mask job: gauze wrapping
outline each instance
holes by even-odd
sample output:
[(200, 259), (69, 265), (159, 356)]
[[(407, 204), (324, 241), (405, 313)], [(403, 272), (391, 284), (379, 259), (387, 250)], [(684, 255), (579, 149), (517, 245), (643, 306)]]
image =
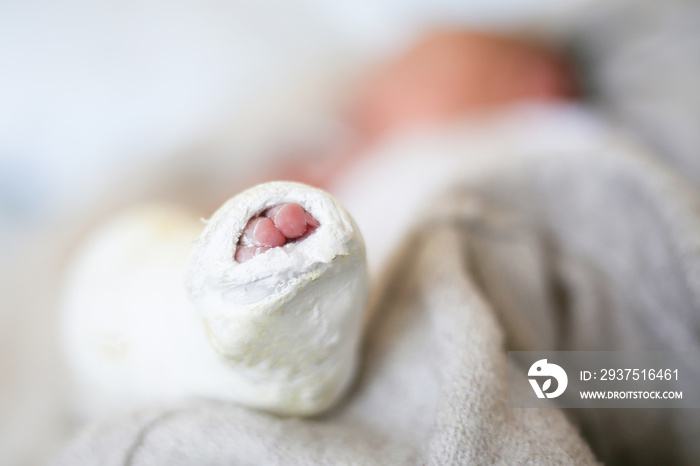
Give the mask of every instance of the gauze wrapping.
[[(96, 230), (77, 251), (66, 283), (62, 329), (64, 353), (75, 382), (72, 392), (78, 412), (89, 419), (129, 408), (173, 403), (200, 397), (229, 401), (286, 415), (312, 415), (329, 407), (343, 394), (355, 371), (367, 285), (364, 243), (354, 222), (342, 206), (325, 192), (298, 183), (276, 182), (257, 186), (231, 199), (215, 213), (202, 233), (202, 221), (190, 212), (162, 205), (140, 206), (123, 213)], [(298, 202), (321, 223), (309, 237), (270, 250), (242, 264), (234, 260), (236, 244), (249, 219), (269, 207), (286, 202)]]
[[(351, 216), (334, 198), (322, 191), (302, 184), (289, 182), (273, 182), (256, 186), (232, 198), (215, 213), (192, 250), (186, 274), (187, 291), (204, 322), (209, 342), (232, 369), (240, 376), (236, 388), (239, 398), (248, 404), (279, 413), (299, 415), (314, 414), (330, 406), (349, 384), (356, 365), (362, 316), (367, 294), (367, 281), (364, 242)], [(298, 203), (321, 224), (316, 231), (302, 241), (271, 249), (244, 263), (237, 263), (234, 259), (237, 242), (250, 218), (275, 205), (290, 202)]]

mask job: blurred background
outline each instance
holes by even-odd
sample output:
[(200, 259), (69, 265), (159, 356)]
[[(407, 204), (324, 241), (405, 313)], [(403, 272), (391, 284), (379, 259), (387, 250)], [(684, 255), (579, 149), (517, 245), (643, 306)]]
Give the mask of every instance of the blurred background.
[[(320, 110), (319, 99), (325, 99), (369, 65), (391, 55), (434, 26), (455, 26), (494, 30), (533, 30), (549, 34), (562, 28), (588, 0), (476, 0), (323, 2), (315, 0), (244, 2), (197, 1), (153, 2), (91, 2), (79, 1), (8, 1), (0, 3), (0, 251), (5, 251), (31, 227), (83, 209), (114, 180), (189, 149), (212, 144), (235, 164), (263, 157), (275, 144), (283, 145), (290, 133), (300, 134), (300, 118), (283, 114), (301, 108), (290, 101), (307, 99), (305, 114)], [(317, 128), (329, 121), (316, 115), (308, 118), (303, 129)], [(192, 150), (192, 157), (203, 156), (202, 151)], [(230, 176), (241, 178), (241, 173), (234, 170)]]
[[(571, 102), (599, 78), (598, 100), (591, 99), (608, 121), (628, 127), (692, 181), (700, 182), (700, 158), (692, 156), (699, 144), (700, 90), (692, 78), (700, 76), (697, 43), (683, 39), (697, 26), (659, 0), (646, 2), (644, 21), (614, 6), (628, 2), (591, 0), (365, 0), (326, 2), (318, 0), (258, 1), (178, 0), (167, 2), (9, 1), (0, 2), (0, 411), (0, 463), (14, 464), (18, 459), (50, 457), (75, 426), (66, 426), (60, 391), (60, 359), (49, 342), (55, 329), (55, 310), (64, 261), (87, 229), (122, 206), (144, 198), (166, 199), (198, 207), (204, 216), (247, 185), (268, 178), (292, 178), (321, 184), (346, 170), (342, 152), (358, 153), (395, 129), (408, 128), (423, 115), (435, 122), (469, 108), (503, 107), (520, 100)], [(355, 188), (365, 194), (365, 205), (374, 204), (396, 166), (388, 164)], [(516, 88), (528, 79), (529, 64), (544, 62), (566, 76), (564, 85), (544, 72), (545, 87)], [(418, 89), (452, 89), (440, 76), (453, 74), (472, 81), (477, 94), (421, 93)], [(595, 60), (596, 76), (583, 76), (559, 60), (564, 56), (584, 66)], [(424, 157), (411, 166), (405, 161), (404, 178), (427, 177)], [(472, 61), (461, 67), (450, 44), (471, 48)], [(372, 217), (353, 211), (364, 230), (371, 236)], [(408, 207), (427, 192), (398, 193)], [(324, 156), (336, 152), (341, 163), (324, 164)], [(648, 17), (665, 21), (665, 26), (647, 28)], [(468, 35), (434, 35), (434, 31), (469, 31)], [(516, 118), (513, 126), (527, 133), (525, 122)], [(587, 126), (587, 119), (573, 116), (577, 127)], [(573, 40), (578, 44), (577, 54), (566, 53)], [(557, 131), (552, 120), (538, 126)], [(376, 240), (367, 249), (382, 249), (384, 244)], [(495, 82), (505, 68), (509, 80)], [(444, 183), (443, 173), (430, 182)], [(492, 70), (475, 76), (472, 70)], [(435, 145), (423, 151), (434, 155)]]

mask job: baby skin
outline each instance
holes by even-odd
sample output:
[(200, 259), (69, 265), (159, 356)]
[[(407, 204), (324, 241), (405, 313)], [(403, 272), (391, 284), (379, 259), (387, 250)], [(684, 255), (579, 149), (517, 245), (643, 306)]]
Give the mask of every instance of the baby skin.
[(287, 166), (279, 167), (272, 179), (279, 178), (300, 181), (332, 191), (334, 181), (374, 145), (393, 134), (428, 126), (449, 122), (464, 116), (501, 109), (516, 103), (526, 101), (550, 102), (568, 99), (575, 95), (576, 87), (567, 58), (547, 46), (520, 38), (468, 31), (443, 30), (428, 34), (401, 54), (377, 69), (359, 89), (343, 118), (354, 137), (339, 148), (334, 146), (330, 157), (318, 156), (307, 162), (293, 159)]
[(265, 210), (261, 215), (253, 217), (249, 220), (240, 238), (236, 249), (235, 260), (240, 263), (245, 262), (260, 254), (272, 248), (281, 247), (287, 244), (300, 241), (312, 234), (319, 225), (318, 221), (300, 205), (296, 203), (284, 203)]

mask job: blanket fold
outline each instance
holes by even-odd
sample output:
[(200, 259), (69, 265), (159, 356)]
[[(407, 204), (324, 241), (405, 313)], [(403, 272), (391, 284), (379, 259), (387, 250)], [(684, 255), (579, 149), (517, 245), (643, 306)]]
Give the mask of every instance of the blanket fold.
[(699, 206), (697, 195), (683, 181), (645, 155), (616, 146), (607, 153), (532, 158), (494, 170), (489, 175), (452, 187), (431, 207), (405, 239), (375, 290), (366, 330), (360, 378), (342, 404), (321, 417), (304, 420), (277, 417), (211, 401), (164, 408), (155, 418), (138, 413), (94, 427), (77, 440), (58, 464), (140, 464), (596, 464), (596, 460), (653, 464), (663, 460), (690, 464), (700, 456), (696, 441), (699, 425), (691, 411), (670, 410), (516, 409), (508, 407), (507, 350), (698, 350)]

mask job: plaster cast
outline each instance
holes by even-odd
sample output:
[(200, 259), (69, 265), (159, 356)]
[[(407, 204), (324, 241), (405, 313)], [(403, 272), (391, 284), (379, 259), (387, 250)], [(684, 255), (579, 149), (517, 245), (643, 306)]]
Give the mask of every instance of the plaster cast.
[[(285, 415), (313, 415), (330, 407), (346, 391), (356, 368), (362, 316), (368, 290), (363, 239), (348, 212), (326, 192), (297, 183), (273, 182), (254, 187), (227, 201), (203, 227), (197, 216), (173, 206), (155, 205), (137, 207), (107, 222), (85, 241), (73, 261), (66, 286), (62, 332), (66, 360), (74, 375), (75, 404), (84, 416), (92, 417), (128, 407), (175, 402), (194, 397), (222, 399)], [(321, 223), (307, 239), (271, 249), (241, 264), (234, 260), (236, 244), (248, 220), (263, 210), (286, 201), (298, 203)]]

